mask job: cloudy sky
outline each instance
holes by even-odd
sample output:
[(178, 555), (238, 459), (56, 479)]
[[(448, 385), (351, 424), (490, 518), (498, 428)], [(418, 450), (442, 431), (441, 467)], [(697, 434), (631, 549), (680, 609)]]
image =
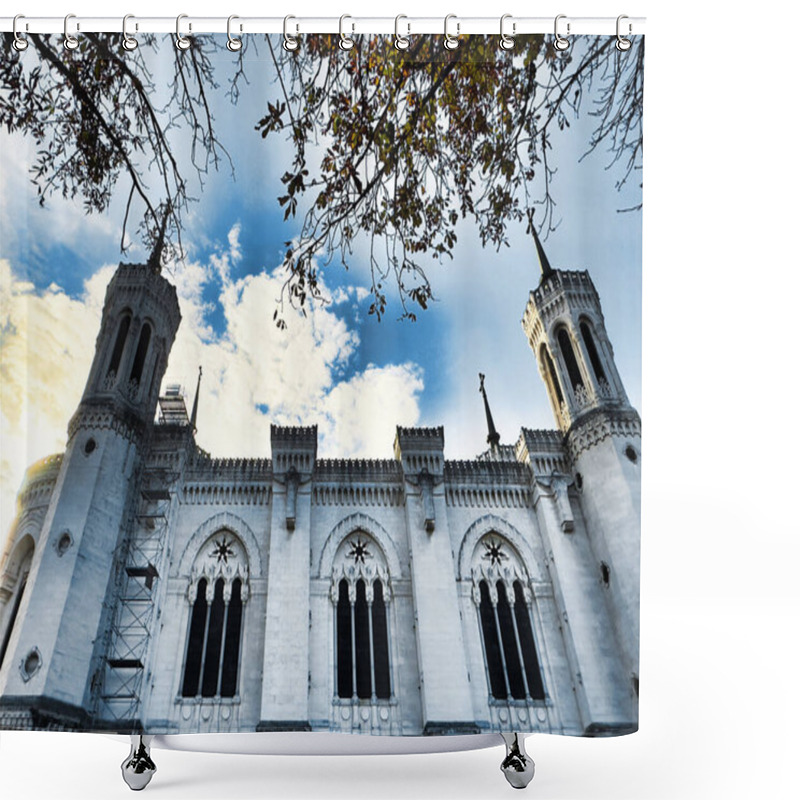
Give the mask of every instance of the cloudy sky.
[[(521, 426), (554, 428), (550, 407), (520, 324), (528, 293), (538, 282), (539, 268), (533, 243), (521, 226), (511, 232), (511, 246), (499, 252), (482, 249), (470, 223), (461, 224), (454, 260), (427, 267), (437, 301), (415, 323), (397, 321), (400, 312), (395, 302), (380, 323), (368, 315), (368, 272), (358, 253), (349, 272), (333, 264), (323, 273), (329, 303), (313, 306), (306, 317), (287, 315), (288, 330), (277, 330), (271, 318), (284, 278), (279, 269), (284, 242), (298, 233), (298, 223), (284, 223), (276, 199), (290, 149), (264, 142), (253, 127), (276, 92), (266, 60), (251, 71), (251, 81), (235, 109), (220, 95), (214, 107), (218, 133), (237, 164), (235, 181), (227, 169), (211, 175), (186, 221), (186, 259), (169, 267), (178, 291), (183, 319), (170, 358), (165, 382), (185, 385), (190, 406), (199, 365), (204, 368), (196, 440), (215, 456), (269, 456), (269, 423), (319, 425), (321, 457), (391, 457), (395, 425), (444, 425), (447, 458), (468, 458), (484, 450), (486, 433), (477, 374), (484, 371), (494, 417), (504, 443), (515, 442)], [(36, 151), (30, 141), (1, 132), (0, 163), (0, 540), (13, 518), (14, 498), (28, 463), (64, 448), (67, 423), (81, 396), (93, 354), (106, 284), (120, 260), (119, 239), (128, 184), (120, 183), (120, 197), (105, 215), (85, 215), (80, 203), (53, 198), (40, 208), (28, 172)], [(632, 403), (640, 409), (641, 214), (616, 211), (639, 202), (638, 181), (620, 194), (603, 152), (580, 161), (592, 119), (582, 118), (555, 142), (558, 171), (554, 187), (561, 224), (544, 245), (555, 268), (588, 269), (598, 289), (619, 368)], [(134, 244), (124, 260), (142, 262), (148, 254)], [(228, 69), (229, 56), (222, 50), (219, 70)]]

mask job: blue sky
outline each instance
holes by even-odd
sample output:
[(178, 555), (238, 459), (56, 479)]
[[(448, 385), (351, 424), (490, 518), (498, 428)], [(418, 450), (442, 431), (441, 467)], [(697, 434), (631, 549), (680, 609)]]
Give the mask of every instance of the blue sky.
[[(268, 100), (276, 96), (268, 61), (263, 59), (249, 70), (251, 80), (235, 108), (219, 93), (214, 109), (218, 134), (236, 162), (236, 180), (225, 166), (209, 177), (185, 221), (186, 260), (169, 269), (179, 291), (184, 319), (169, 364), (166, 382), (181, 382), (192, 394), (199, 363), (205, 368), (197, 441), (216, 455), (268, 455), (269, 422), (321, 425), (321, 455), (390, 457), (395, 424), (445, 425), (446, 456), (464, 459), (484, 450), (486, 432), (476, 373), (484, 371), (495, 420), (504, 442), (515, 442), (521, 426), (554, 428), (551, 410), (520, 324), (528, 293), (539, 281), (539, 268), (533, 243), (521, 224), (510, 231), (510, 248), (482, 249), (470, 222), (462, 223), (453, 262), (424, 262), (437, 300), (416, 322), (400, 322), (396, 297), (382, 322), (369, 317), (364, 242), (357, 242), (350, 272), (333, 263), (322, 273), (331, 304), (315, 307), (305, 320), (287, 313), (288, 332), (278, 333), (271, 321), (284, 242), (299, 233), (299, 221), (285, 223), (276, 199), (282, 188), (278, 180), (291, 153), (288, 144), (262, 140), (254, 128)], [(26, 173), (34, 154), (32, 142), (4, 133), (0, 153), (0, 261), (3, 265), (2, 362), (5, 377), (2, 400), (4, 451), (2, 473), (4, 495), (17, 489), (26, 463), (64, 447), (66, 424), (79, 399), (91, 359), (105, 284), (119, 261), (119, 237), (127, 185), (123, 178), (108, 214), (86, 216), (79, 203), (53, 198), (41, 209)], [(602, 151), (580, 161), (592, 122), (585, 115), (554, 141), (558, 229), (543, 242), (555, 268), (588, 269), (599, 292), (617, 364), (633, 405), (641, 407), (641, 214), (616, 211), (640, 202), (638, 174), (622, 193), (613, 188), (617, 176)], [(124, 260), (141, 261), (147, 254), (135, 245)], [(224, 49), (219, 56), (221, 75), (232, 60)], [(54, 364), (65, 370), (60, 386), (52, 386), (59, 373)], [(52, 396), (49, 408), (41, 407), (44, 395)]]

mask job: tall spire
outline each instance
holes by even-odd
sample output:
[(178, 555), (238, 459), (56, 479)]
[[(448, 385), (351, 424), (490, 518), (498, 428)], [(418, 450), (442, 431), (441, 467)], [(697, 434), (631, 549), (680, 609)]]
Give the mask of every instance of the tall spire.
[(147, 263), (150, 268), (157, 272), (161, 271), (161, 260), (165, 239), (166, 229), (171, 207), (167, 205), (164, 210), (162, 221), (156, 241)]
[(495, 427), (488, 400), (484, 385), (485, 375), (479, 372), (480, 386), (479, 390), (483, 397), (487, 422), (488, 430), (487, 442), (494, 453), (499, 446), (500, 436)]
[(199, 369), (196, 389), (191, 415), (191, 426), (194, 431), (196, 431), (197, 425), (198, 397), (199, 398), (200, 385), (202, 374), (202, 365)]
[(530, 209), (528, 212), (528, 230), (533, 236), (542, 273), (544, 279), (554, 272), (553, 271), (540, 240), (537, 233), (533, 220), (534, 210)]

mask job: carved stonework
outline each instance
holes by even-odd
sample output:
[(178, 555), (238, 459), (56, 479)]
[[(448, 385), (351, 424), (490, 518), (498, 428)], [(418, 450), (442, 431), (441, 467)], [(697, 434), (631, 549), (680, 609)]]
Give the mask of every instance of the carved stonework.
[(203, 545), (193, 567), (188, 594), (189, 602), (193, 602), (196, 596), (198, 585), (201, 579), (206, 579), (206, 600), (210, 603), (213, 598), (215, 582), (220, 578), (224, 580), (223, 598), (227, 603), (230, 599), (233, 583), (238, 577), (242, 583), (242, 602), (246, 602), (249, 573), (246, 555), (243, 545), (231, 531), (221, 530), (216, 533)]
[(527, 573), (517, 553), (505, 539), (495, 533), (489, 533), (480, 540), (473, 554), (471, 569), (473, 599), (476, 605), (480, 605), (480, 581), (486, 580), (492, 605), (497, 603), (497, 583), (501, 581), (505, 584), (506, 594), (509, 604), (513, 606), (515, 599), (514, 584), (517, 580), (521, 584), (526, 602), (530, 602), (531, 594)]
[(342, 579), (347, 580), (349, 599), (353, 604), (356, 599), (356, 585), (359, 580), (364, 580), (367, 602), (372, 602), (374, 595), (374, 580), (381, 580), (384, 602), (389, 603), (391, 595), (391, 591), (388, 568), (380, 548), (372, 539), (363, 532), (357, 531), (346, 538), (340, 546), (334, 559), (330, 594), (332, 602), (338, 602), (339, 592), (339, 585)]
[(641, 420), (635, 410), (628, 411), (617, 411), (610, 413), (599, 411), (593, 413), (576, 423), (567, 435), (567, 444), (572, 462), (576, 461), (584, 451), (610, 437), (641, 438)]

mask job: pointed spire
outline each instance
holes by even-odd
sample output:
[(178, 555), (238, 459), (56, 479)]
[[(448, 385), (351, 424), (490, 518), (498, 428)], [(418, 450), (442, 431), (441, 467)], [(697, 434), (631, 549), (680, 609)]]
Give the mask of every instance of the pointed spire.
[(148, 260), (148, 266), (155, 271), (160, 273), (161, 267), (161, 260), (165, 239), (166, 228), (170, 212), (170, 207), (168, 204), (164, 211), (162, 220), (158, 235), (152, 252)]
[(191, 415), (191, 420), (190, 425), (195, 432), (197, 428), (197, 420), (198, 402), (202, 372), (202, 366), (200, 366), (198, 376), (196, 390)]
[(553, 271), (537, 233), (533, 220), (534, 210), (530, 209), (528, 212), (528, 230), (533, 236), (542, 273), (544, 279), (554, 272)]
[(492, 451), (495, 452), (499, 446), (500, 436), (495, 427), (484, 385), (485, 375), (479, 372), (480, 386), (479, 390), (483, 397), (488, 429), (487, 443), (489, 444)]

